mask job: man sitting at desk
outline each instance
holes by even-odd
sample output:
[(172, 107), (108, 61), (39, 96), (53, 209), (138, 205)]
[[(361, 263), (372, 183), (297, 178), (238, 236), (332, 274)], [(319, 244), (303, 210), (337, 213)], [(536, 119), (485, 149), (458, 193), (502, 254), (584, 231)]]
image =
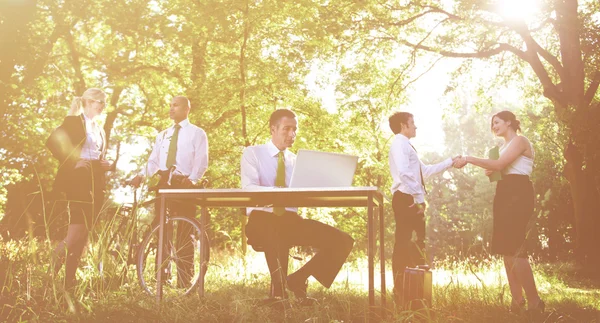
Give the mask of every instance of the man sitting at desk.
[[(286, 286), (299, 299), (302, 305), (312, 304), (315, 300), (307, 297), (307, 279), (311, 275), (328, 289), (351, 251), (354, 241), (348, 234), (324, 223), (309, 219), (305, 219), (297, 214), (297, 208), (266, 207), (264, 208), (247, 208), (248, 222), (246, 229), (248, 244), (258, 251), (264, 251), (271, 278), (271, 287), (270, 300), (287, 299)], [(247, 147), (243, 152), (241, 163), (241, 180), (243, 189), (268, 189), (276, 187), (288, 187), (297, 156), (287, 149), (293, 145), (296, 136), (298, 123), (295, 113), (287, 109), (278, 109), (271, 114), (269, 122), (271, 140), (266, 144)], [(287, 277), (289, 248), (293, 246), (310, 246), (319, 250), (304, 266)]]

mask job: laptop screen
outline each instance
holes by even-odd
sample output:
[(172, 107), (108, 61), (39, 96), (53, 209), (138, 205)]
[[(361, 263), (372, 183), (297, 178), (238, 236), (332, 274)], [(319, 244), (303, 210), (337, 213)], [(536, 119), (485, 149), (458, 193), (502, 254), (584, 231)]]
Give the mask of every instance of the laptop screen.
[(291, 178), (289, 188), (315, 187), (351, 187), (357, 164), (358, 157), (352, 155), (300, 149), (298, 152), (294, 169)]

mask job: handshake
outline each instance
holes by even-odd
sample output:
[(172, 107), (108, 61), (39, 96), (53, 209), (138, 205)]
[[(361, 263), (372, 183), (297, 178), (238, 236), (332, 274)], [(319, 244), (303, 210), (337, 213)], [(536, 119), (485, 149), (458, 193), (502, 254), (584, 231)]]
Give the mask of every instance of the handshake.
[(452, 158), (452, 166), (455, 168), (459, 169), (464, 167), (467, 163), (467, 158), (460, 155), (459, 155)]

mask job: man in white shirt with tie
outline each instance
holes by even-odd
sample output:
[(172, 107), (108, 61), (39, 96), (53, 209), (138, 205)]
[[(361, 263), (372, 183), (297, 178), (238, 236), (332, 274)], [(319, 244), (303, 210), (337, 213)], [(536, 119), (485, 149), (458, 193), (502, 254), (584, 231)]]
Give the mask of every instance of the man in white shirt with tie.
[[(207, 136), (204, 130), (190, 123), (188, 117), (191, 107), (189, 100), (183, 96), (176, 96), (171, 100), (169, 114), (175, 124), (158, 134), (151, 154), (145, 169), (131, 181), (131, 185), (138, 187), (145, 177), (157, 174), (161, 175), (160, 186), (166, 185), (169, 175), (169, 171), (174, 167), (173, 174), (171, 178), (171, 188), (191, 188), (201, 179), (208, 167), (208, 143)], [(188, 227), (178, 228), (177, 236), (178, 252), (178, 286), (187, 286), (193, 274), (193, 243), (190, 238), (191, 226), (186, 224)], [(184, 203), (170, 202), (168, 207), (171, 214), (176, 213), (181, 216), (196, 218), (196, 205), (192, 203)], [(206, 274), (204, 266), (202, 274)]]
[[(463, 167), (459, 163), (459, 157), (449, 158), (440, 163), (432, 165), (426, 165), (421, 162), (416, 151), (409, 140), (416, 137), (416, 128), (412, 114), (405, 112), (395, 112), (389, 119), (389, 125), (395, 136), (392, 142), (389, 155), (389, 166), (393, 181), (391, 189), (393, 195), (392, 204), (396, 222), (395, 239), (392, 262), (394, 279), (394, 289), (395, 299), (398, 305), (403, 291), (403, 275), (405, 267), (425, 264), (424, 250), (425, 228), (425, 221), (424, 214), (426, 207), (424, 196), (426, 192), (424, 180), (433, 175), (441, 173), (451, 167), (456, 160), (456, 167)], [(416, 242), (411, 242), (413, 230), (416, 234)]]
[[(246, 208), (249, 218), (246, 230), (249, 245), (258, 251), (264, 251), (271, 278), (271, 301), (275, 304), (283, 305), (278, 300), (287, 298), (286, 288), (293, 292), (302, 305), (311, 305), (315, 300), (306, 297), (307, 279), (311, 275), (328, 289), (351, 251), (354, 241), (348, 234), (326, 224), (299, 216), (296, 208), (264, 208)], [(288, 187), (297, 156), (288, 150), (295, 141), (298, 121), (292, 110), (280, 109), (272, 113), (269, 122), (271, 140), (265, 144), (245, 148), (241, 162), (241, 181), (243, 189), (258, 189), (267, 190), (277, 187)], [(289, 248), (293, 246), (312, 246), (319, 251), (299, 270), (287, 276)]]

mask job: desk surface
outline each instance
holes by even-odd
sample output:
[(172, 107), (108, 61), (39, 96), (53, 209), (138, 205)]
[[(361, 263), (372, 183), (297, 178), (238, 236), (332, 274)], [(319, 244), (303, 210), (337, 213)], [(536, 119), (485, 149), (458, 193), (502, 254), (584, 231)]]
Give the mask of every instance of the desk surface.
[(267, 207), (276, 206), (299, 207), (368, 207), (370, 201), (376, 206), (380, 206), (383, 202), (382, 193), (375, 187), (321, 187), (317, 188), (276, 188), (254, 189), (160, 189), (158, 193), (166, 198), (181, 199), (192, 199), (198, 204), (209, 207)]

